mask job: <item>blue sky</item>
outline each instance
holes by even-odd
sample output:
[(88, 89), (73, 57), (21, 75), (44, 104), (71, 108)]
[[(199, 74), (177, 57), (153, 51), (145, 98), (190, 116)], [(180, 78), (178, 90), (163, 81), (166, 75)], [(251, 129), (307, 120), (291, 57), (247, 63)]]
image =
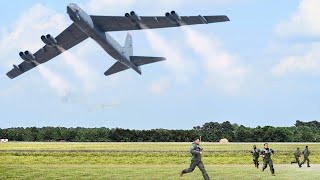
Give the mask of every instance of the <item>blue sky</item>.
[[(25, 50), (36, 51), (43, 46), (39, 36), (49, 33), (56, 36), (72, 22), (65, 11), (69, 1), (12, 1), (2, 2), (0, 33), (0, 106), (1, 117), (0, 128), (37, 126), (96, 127), (116, 127), (140, 129), (162, 128), (175, 129), (189, 129), (209, 121), (221, 122), (226, 121), (253, 127), (260, 125), (291, 126), (297, 119), (306, 121), (318, 119), (320, 114), (318, 110), (320, 103), (319, 89), (320, 63), (320, 23), (317, 18), (320, 14), (317, 8), (320, 4), (318, 0), (286, 0), (282, 1), (234, 0), (204, 0), (200, 2), (181, 0), (170, 1), (128, 0), (103, 0), (73, 1), (89, 14), (104, 15), (122, 15), (133, 10), (140, 15), (163, 15), (168, 11), (175, 10), (181, 15), (228, 15), (230, 22), (205, 25), (190, 26), (185, 28), (171, 28), (146, 31), (132, 31), (135, 55), (166, 56), (168, 61), (142, 67), (142, 77), (131, 70), (107, 77), (103, 74), (115, 61), (107, 54), (91, 39), (87, 40), (47, 63), (11, 81), (5, 74), (16, 64), (22, 62), (18, 53)], [(127, 32), (110, 33), (122, 45)]]

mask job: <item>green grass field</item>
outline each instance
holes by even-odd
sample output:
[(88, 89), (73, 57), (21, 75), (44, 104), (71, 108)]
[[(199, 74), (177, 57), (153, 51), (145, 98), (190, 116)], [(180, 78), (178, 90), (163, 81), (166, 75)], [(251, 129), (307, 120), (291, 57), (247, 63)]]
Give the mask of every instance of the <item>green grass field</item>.
[[(179, 172), (183, 169), (188, 167), (190, 162), (190, 154), (188, 151), (191, 143), (25, 143), (12, 142), (4, 144), (0, 144), (0, 179), (179, 179)], [(273, 157), (274, 164), (276, 172), (276, 177), (271, 177), (269, 169), (264, 172), (259, 169), (255, 169), (251, 159), (250, 151), (252, 147), (253, 143), (220, 144), (216, 143), (203, 143), (204, 150), (203, 161), (210, 177), (217, 179), (295, 179), (300, 177), (304, 179), (317, 179), (320, 175), (320, 143), (308, 144), (312, 155), (310, 156), (311, 164), (311, 168), (304, 167), (299, 169), (296, 164), (290, 165), (296, 147), (304, 148), (306, 144), (302, 143), (270, 143), (270, 147), (274, 149), (276, 153)], [(202, 179), (201, 172), (197, 169), (192, 173), (186, 175), (181, 179)], [(262, 143), (256, 143), (258, 147), (262, 147)]]

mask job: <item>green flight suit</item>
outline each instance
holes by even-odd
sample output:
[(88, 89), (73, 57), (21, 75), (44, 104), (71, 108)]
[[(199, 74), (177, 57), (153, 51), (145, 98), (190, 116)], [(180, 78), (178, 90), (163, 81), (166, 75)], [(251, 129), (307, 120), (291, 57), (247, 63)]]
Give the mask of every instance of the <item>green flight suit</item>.
[(198, 167), (202, 173), (203, 177), (205, 180), (209, 180), (210, 179), (204, 167), (204, 165), (201, 159), (201, 155), (200, 152), (201, 152), (203, 148), (201, 146), (194, 143), (192, 143), (192, 146), (190, 148), (190, 153), (192, 154), (190, 167), (187, 169), (185, 169), (180, 173), (183, 174), (192, 172), (195, 168), (197, 165)]
[(256, 168), (258, 168), (259, 164), (259, 156), (260, 150), (257, 148), (253, 148), (251, 151), (251, 153), (253, 157), (253, 161), (254, 163)]
[(271, 154), (275, 153), (274, 152), (271, 148), (263, 148), (262, 150), (261, 148), (260, 154), (262, 155), (263, 159), (263, 164), (262, 171), (264, 171), (267, 167), (267, 165), (269, 165), (271, 173), (272, 173), (273, 176), (275, 172), (273, 165), (272, 159), (271, 158)]
[(310, 151), (309, 152), (308, 148), (307, 148), (303, 151), (304, 159), (301, 163), (300, 165), (301, 165), (305, 163), (306, 160), (307, 162), (307, 167), (310, 167), (309, 163), (309, 159)]
[(292, 161), (291, 164), (293, 163), (297, 163), (299, 166), (300, 167), (301, 167), (299, 157), (300, 159), (301, 154), (300, 150), (296, 150), (294, 154), (295, 157), (295, 161)]

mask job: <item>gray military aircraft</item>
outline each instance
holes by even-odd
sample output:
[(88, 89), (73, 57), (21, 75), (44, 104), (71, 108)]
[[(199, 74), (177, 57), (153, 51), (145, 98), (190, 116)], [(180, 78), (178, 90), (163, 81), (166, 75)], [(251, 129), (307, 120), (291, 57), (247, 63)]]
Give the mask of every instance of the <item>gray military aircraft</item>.
[(185, 25), (204, 24), (219, 22), (229, 21), (228, 17), (224, 15), (218, 16), (180, 16), (174, 11), (168, 12), (163, 16), (139, 16), (133, 11), (122, 16), (90, 16), (77, 5), (72, 3), (67, 6), (67, 12), (73, 23), (55, 38), (50, 34), (41, 36), (41, 39), (46, 45), (33, 54), (29, 51), (21, 52), (19, 54), (24, 61), (18, 65), (13, 65), (13, 69), (7, 73), (7, 76), (12, 79), (41, 64), (46, 62), (90, 37), (94, 40), (112, 57), (118, 61), (104, 73), (107, 76), (130, 68), (140, 74), (141, 74), (140, 66), (164, 60), (164, 57), (133, 56), (132, 41), (132, 36), (128, 33), (123, 47), (117, 42), (106, 32), (115, 31), (124, 31), (173, 27), (177, 27)]

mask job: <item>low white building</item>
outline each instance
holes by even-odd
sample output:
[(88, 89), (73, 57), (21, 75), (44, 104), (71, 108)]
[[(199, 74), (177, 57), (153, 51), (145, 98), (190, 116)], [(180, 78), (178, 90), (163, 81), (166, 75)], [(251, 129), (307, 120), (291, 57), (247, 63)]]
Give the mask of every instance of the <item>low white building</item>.
[(7, 143), (8, 141), (8, 139), (1, 139), (0, 142), (3, 143)]

